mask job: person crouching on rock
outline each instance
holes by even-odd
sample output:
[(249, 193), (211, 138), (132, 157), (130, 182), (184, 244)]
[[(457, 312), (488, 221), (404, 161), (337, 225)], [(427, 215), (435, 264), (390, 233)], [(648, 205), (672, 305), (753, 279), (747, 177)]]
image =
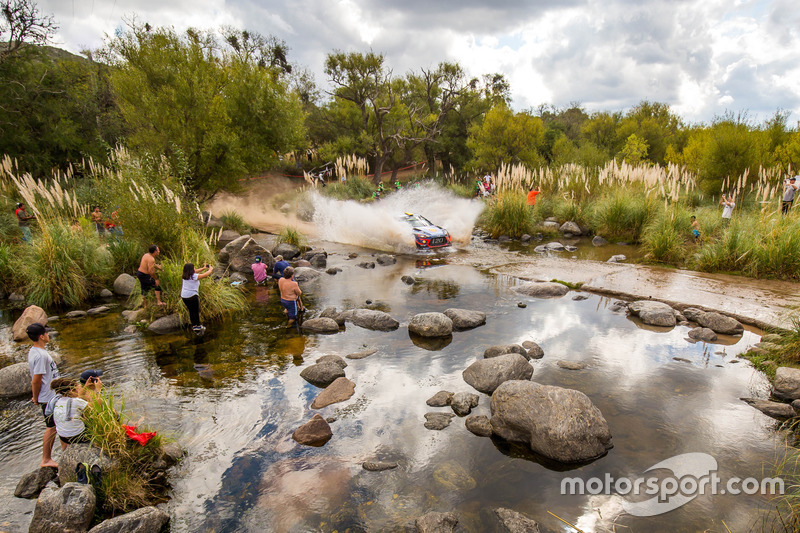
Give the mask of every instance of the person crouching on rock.
[[(58, 378), (52, 381), (51, 388), (56, 394), (55, 398), (49, 402), (46, 410), (51, 410), (57, 433), (60, 439), (62, 451), (70, 444), (90, 442), (90, 438), (86, 433), (82, 416), (88, 404), (87, 400), (79, 397), (86, 392), (95, 393), (101, 391), (102, 385), (99, 375), (93, 375), (86, 380), (85, 386), (82, 387), (78, 380), (67, 378)], [(89, 371), (98, 374), (103, 374), (98, 371)]]
[(284, 270), (289, 266), (289, 262), (285, 260), (282, 255), (275, 256), (275, 262), (273, 267), (273, 271), (272, 278), (279, 282), (283, 277)]
[(280, 293), (280, 300), (281, 304), (285, 309), (289, 320), (287, 326), (288, 327), (292, 326), (295, 322), (300, 306), (299, 302), (302, 292), (297, 282), (293, 280), (294, 269), (289, 266), (284, 269), (282, 278), (278, 281), (278, 286)]
[(195, 270), (193, 263), (186, 263), (183, 268), (182, 279), (181, 298), (189, 313), (192, 328), (195, 333), (201, 333), (206, 329), (200, 322), (199, 293), (200, 280), (209, 276), (213, 271), (213, 267), (208, 265)]

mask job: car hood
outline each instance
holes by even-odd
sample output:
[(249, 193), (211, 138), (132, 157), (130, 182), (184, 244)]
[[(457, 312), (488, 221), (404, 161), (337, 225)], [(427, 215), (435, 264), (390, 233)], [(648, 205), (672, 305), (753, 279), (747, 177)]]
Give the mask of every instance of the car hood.
[(440, 227), (436, 226), (425, 226), (421, 227), (412, 228), (415, 235), (422, 235), (428, 237), (443, 237), (448, 235), (447, 231)]

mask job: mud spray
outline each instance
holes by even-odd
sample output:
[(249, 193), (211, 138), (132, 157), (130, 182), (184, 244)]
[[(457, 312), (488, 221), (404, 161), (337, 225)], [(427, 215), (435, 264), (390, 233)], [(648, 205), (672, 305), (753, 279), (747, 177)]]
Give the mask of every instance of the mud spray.
[(416, 250), (410, 226), (398, 218), (406, 212), (422, 215), (433, 223), (449, 230), (455, 247), (463, 247), (469, 243), (474, 225), (483, 208), (483, 202), (459, 197), (433, 183), (425, 183), (418, 186), (387, 193), (380, 201), (367, 203), (335, 200), (313, 193), (314, 214), (313, 219), (317, 234), (321, 239), (399, 253), (409, 253)]

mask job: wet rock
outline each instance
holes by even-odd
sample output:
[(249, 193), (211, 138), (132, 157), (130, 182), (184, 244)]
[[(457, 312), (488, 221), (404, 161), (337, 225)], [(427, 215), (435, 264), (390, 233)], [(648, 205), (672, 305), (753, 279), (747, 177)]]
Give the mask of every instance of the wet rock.
[(65, 314), (64, 317), (68, 319), (77, 319), (84, 318), (88, 315), (86, 311), (78, 310), (74, 310)]
[(539, 245), (534, 248), (534, 252), (542, 254), (547, 252), (547, 249), (545, 245)]
[(546, 250), (549, 251), (558, 252), (565, 251), (565, 248), (563, 244), (559, 242), (555, 241), (544, 245)]
[(348, 254), (348, 259), (353, 259), (358, 257), (358, 254), (353, 252), (352, 252)]
[(484, 312), (462, 309), (451, 308), (444, 311), (444, 313), (452, 322), (453, 328), (457, 330), (465, 330), (474, 328), (486, 324), (486, 315)]
[(793, 407), (789, 404), (754, 398), (739, 398), (741, 400), (770, 417), (782, 420), (793, 418), (797, 415)]
[(306, 332), (317, 333), (338, 333), (339, 329), (339, 325), (333, 318), (319, 317), (306, 320), (302, 322), (302, 330)]
[(788, 367), (780, 367), (776, 370), (773, 385), (773, 395), (782, 400), (791, 400), (800, 399), (800, 369)]
[(345, 377), (340, 377), (335, 380), (319, 394), (311, 404), (311, 409), (320, 409), (332, 404), (341, 402), (346, 400), (353, 396), (355, 387), (354, 383)]
[(315, 364), (329, 363), (333, 363), (338, 365), (343, 369), (347, 367), (348, 365), (344, 359), (337, 355), (330, 354), (326, 355), (320, 357), (316, 359)]
[(352, 359), (356, 360), (365, 358), (377, 353), (377, 349), (368, 349), (361, 351), (357, 352), (346, 355), (346, 359)]
[(552, 282), (531, 282), (515, 287), (514, 290), (518, 293), (526, 296), (540, 298), (560, 298), (569, 292), (569, 288), (560, 283)]
[(681, 312), (677, 310), (673, 310), (676, 320), (679, 326), (682, 323), (689, 322), (686, 318)]
[(376, 472), (384, 471), (393, 469), (398, 467), (398, 463), (394, 462), (374, 461), (367, 461), (362, 464), (362, 468), (367, 471)]
[(723, 315), (715, 312), (706, 312), (696, 316), (696, 321), (702, 326), (711, 329), (717, 333), (731, 335), (737, 335), (743, 333), (743, 327), (741, 323), (735, 319)]
[(30, 370), (27, 361), (0, 368), (0, 397), (15, 397), (27, 395), (32, 395), (32, 388)]
[(476, 480), (472, 477), (464, 466), (459, 462), (451, 461), (438, 466), (434, 471), (433, 476), (435, 480), (449, 491), (465, 491), (474, 489), (477, 485)]
[(273, 257), (279, 255), (283, 256), (284, 259), (288, 261), (292, 260), (300, 254), (300, 249), (296, 246), (292, 244), (288, 243), (280, 243), (272, 249), (272, 253)]
[(505, 508), (496, 508), (494, 511), (504, 528), (511, 533), (541, 533), (537, 522), (515, 511)]
[(145, 313), (144, 309), (140, 309), (138, 310), (126, 310), (122, 311), (121, 315), (129, 322), (136, 322), (143, 318)]
[(609, 263), (616, 263), (623, 262), (627, 260), (627, 257), (623, 254), (616, 254), (611, 257), (606, 261)]
[(322, 254), (317, 254), (312, 257), (309, 261), (311, 266), (317, 269), (325, 269), (327, 266), (327, 256)]
[(341, 377), (345, 377), (344, 369), (338, 364), (331, 362), (325, 362), (312, 365), (301, 371), (300, 376), (313, 385), (324, 388), (331, 384), (337, 379)]
[(492, 428), (488, 417), (484, 415), (470, 415), (465, 420), (465, 428), (477, 436), (486, 437), (490, 437), (492, 434)]
[(408, 328), (410, 332), (425, 337), (445, 337), (451, 335), (453, 330), (453, 321), (443, 313), (433, 312), (421, 313), (414, 316), (409, 323)]
[(472, 408), (477, 407), (479, 402), (479, 398), (477, 394), (466, 392), (460, 392), (453, 395), (450, 404), (455, 414), (459, 416), (465, 416), (470, 414)]
[(592, 241), (592, 245), (598, 247), (604, 246), (609, 244), (609, 242), (604, 238), (598, 235), (598, 236), (593, 237)]
[(312, 268), (308, 267), (299, 267), (295, 269), (294, 277), (296, 281), (300, 282), (305, 281), (309, 281), (315, 279), (321, 275), (321, 272)]
[(89, 533), (156, 533), (160, 532), (170, 519), (169, 514), (157, 507), (149, 506), (106, 520), (102, 522), (90, 530)]
[(528, 305), (523, 302), (518, 302), (517, 305), (520, 308), (526, 308), (527, 306)]
[(520, 237), (520, 241), (524, 243), (526, 243), (530, 241), (532, 237), (528, 234), (524, 234)]
[(530, 359), (540, 359), (544, 356), (544, 352), (542, 348), (536, 343), (532, 341), (528, 340), (522, 343), (522, 347), (527, 350), (527, 357)]
[(328, 318), (332, 319), (336, 322), (338, 326), (345, 326), (345, 317), (339, 313), (335, 307), (326, 307), (320, 314), (320, 318)]
[(700, 315), (704, 314), (705, 312), (699, 309), (695, 308), (687, 308), (683, 310), (683, 316), (690, 321), (697, 322)]
[(33, 516), (29, 528), (29, 533), (86, 533), (95, 513), (96, 499), (93, 487), (87, 484), (67, 483), (59, 489), (55, 484), (49, 484), (41, 493), (37, 500)]
[(21, 315), (14, 323), (11, 330), (13, 340), (19, 342), (29, 339), (27, 333), (27, 327), (34, 323), (39, 323), (43, 325), (47, 325), (48, 321), (47, 315), (42, 308), (34, 305), (31, 305), (24, 309)]
[(49, 316), (47, 317), (48, 323), (56, 322), (61, 319), (60, 318), (58, 315), (52, 315), (54, 316)]
[(371, 261), (363, 261), (365, 262), (358, 263), (357, 266), (361, 268), (368, 269), (374, 269), (376, 265), (375, 262)]
[(242, 273), (238, 272), (232, 272), (228, 277), (229, 283), (234, 283), (243, 284), (249, 281), (246, 275)]
[(689, 338), (706, 342), (711, 342), (716, 341), (718, 337), (714, 331), (709, 328), (698, 327), (691, 329), (688, 333)]
[(448, 513), (430, 512), (416, 519), (415, 526), (417, 533), (453, 533), (458, 523), (458, 518), (452, 513)]
[(478, 360), (462, 372), (463, 379), (476, 390), (489, 394), (493, 393), (503, 382), (510, 380), (529, 380), (533, 373), (533, 368), (523, 356), (516, 353), (512, 353), (488, 359)]
[(612, 446), (612, 437), (607, 423), (600, 411), (584, 393), (575, 390), (543, 385), (530, 381), (515, 381), (502, 383), (492, 395), (491, 404), (493, 434), (509, 441), (525, 443), (536, 453), (563, 463), (575, 463), (591, 460), (605, 455)]
[(315, 414), (311, 420), (305, 424), (301, 426), (292, 434), (292, 438), (297, 442), (304, 445), (313, 446), (323, 446), (332, 436), (332, 432), (328, 423), (321, 415)]
[(150, 332), (162, 335), (175, 332), (181, 330), (181, 322), (179, 314), (173, 314), (154, 320), (147, 328)]
[(76, 480), (75, 468), (78, 463), (84, 462), (90, 465), (95, 464), (99, 465), (103, 472), (107, 472), (117, 467), (117, 461), (103, 453), (101, 449), (86, 443), (79, 443), (77, 444), (71, 444), (62, 454), (58, 461), (59, 465), (58, 476), (59, 480), (59, 484), (63, 486), (67, 483)]
[(451, 413), (426, 413), (425, 415), (426, 422), (424, 423), (424, 427), (431, 430), (441, 430), (450, 425), (451, 420), (455, 415)]
[(522, 346), (515, 344), (504, 344), (502, 345), (497, 345), (487, 348), (484, 352), (484, 358), (486, 359), (496, 357), (507, 354), (516, 353), (521, 355), (528, 359), (529, 359), (527, 350)]
[(321, 255), (326, 258), (328, 257), (328, 253), (323, 249), (313, 249), (306, 251), (303, 255), (303, 259), (310, 261), (314, 256)]
[(688, 363), (690, 364), (693, 362), (690, 360), (685, 358), (677, 357), (673, 357), (673, 360), (680, 362)]
[(578, 250), (579, 249), (575, 246), (571, 245), (565, 245), (564, 247), (565, 251), (570, 252), (574, 252)]
[(397, 260), (395, 256), (386, 254), (381, 254), (376, 257), (377, 263), (384, 266), (389, 265), (396, 264)]
[(578, 224), (573, 221), (568, 221), (561, 225), (559, 231), (563, 233), (570, 233), (576, 236), (582, 235), (582, 231)]
[(661, 302), (649, 300), (639, 300), (629, 304), (628, 308), (632, 315), (638, 316), (643, 323), (651, 325), (667, 327), (672, 327), (676, 325), (676, 319), (672, 308), (668, 305)]
[(589, 296), (584, 294), (577, 294), (572, 297), (573, 302), (574, 301), (581, 301), (585, 300), (589, 298)]
[(362, 309), (353, 310), (352, 316), (348, 319), (354, 324), (365, 329), (385, 331), (393, 330), (399, 328), (399, 322), (386, 313), (378, 310)]
[(342, 269), (338, 268), (331, 267), (326, 270), (326, 273), (330, 275), (336, 275), (337, 273), (342, 271)]
[(54, 467), (41, 467), (22, 476), (17, 485), (14, 492), (15, 497), (27, 499), (34, 499), (38, 497), (41, 492), (49, 482), (56, 480), (58, 476), (58, 469)]
[(295, 268), (302, 267), (312, 267), (312, 263), (304, 259), (299, 259), (301, 260), (296, 260), (294, 264)]
[(582, 362), (562, 360), (560, 360), (556, 363), (559, 368), (570, 370), (580, 370), (585, 369), (588, 365)]
[(101, 306), (93, 308), (87, 310), (87, 315), (97, 315), (106, 313), (111, 310), (110, 309), (109, 307), (105, 306)]
[(125, 296), (130, 296), (134, 289), (137, 282), (136, 278), (129, 274), (123, 273), (116, 278), (113, 284), (113, 292), (118, 295)]
[(426, 405), (433, 407), (441, 407), (450, 406), (454, 393), (447, 391), (442, 390), (438, 392), (433, 396), (426, 401)]
[(502, 243), (506, 242), (510, 242), (512, 240), (509, 236), (505, 235), (500, 235), (497, 240)]
[(627, 304), (620, 302), (614, 302), (608, 309), (609, 311), (614, 313), (618, 313), (620, 312), (628, 309)]
[(109, 290), (105, 288), (104, 287), (99, 294), (100, 297), (104, 299), (108, 299), (113, 298), (114, 294)]

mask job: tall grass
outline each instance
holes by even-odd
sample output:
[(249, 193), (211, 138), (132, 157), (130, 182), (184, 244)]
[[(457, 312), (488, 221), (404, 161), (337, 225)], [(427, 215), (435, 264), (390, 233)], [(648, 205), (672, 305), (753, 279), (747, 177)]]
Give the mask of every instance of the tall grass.
[(640, 240), (643, 229), (653, 216), (657, 209), (657, 205), (652, 197), (626, 188), (615, 187), (608, 193), (602, 196), (590, 207), (589, 222), (596, 233), (609, 239), (636, 242)]
[(532, 208), (526, 204), (526, 197), (514, 191), (502, 191), (489, 200), (486, 209), (481, 213), (480, 225), (495, 238), (502, 235), (513, 237), (519, 237), (524, 234), (530, 233), (535, 229), (536, 217)]
[(225, 228), (235, 231), (243, 235), (251, 233), (253, 229), (250, 225), (246, 223), (243, 217), (239, 213), (234, 210), (227, 210), (220, 215), (220, 220)]
[(107, 245), (107, 248), (112, 257), (113, 269), (115, 273), (134, 273), (138, 268), (143, 252), (139, 244), (123, 237), (110, 240)]
[(304, 234), (294, 227), (286, 226), (278, 235), (276, 239), (276, 243), (287, 243), (302, 248), (307, 242)]
[(653, 261), (674, 264), (680, 264), (683, 260), (686, 253), (685, 244), (686, 235), (690, 235), (690, 217), (683, 211), (676, 208), (669, 211), (660, 213), (648, 222), (643, 229), (642, 236), (642, 246), (647, 258)]
[(319, 190), (322, 194), (336, 199), (343, 200), (349, 199), (358, 200), (370, 198), (375, 190), (375, 186), (367, 179), (359, 176), (353, 176), (348, 178), (345, 182), (335, 182)]

